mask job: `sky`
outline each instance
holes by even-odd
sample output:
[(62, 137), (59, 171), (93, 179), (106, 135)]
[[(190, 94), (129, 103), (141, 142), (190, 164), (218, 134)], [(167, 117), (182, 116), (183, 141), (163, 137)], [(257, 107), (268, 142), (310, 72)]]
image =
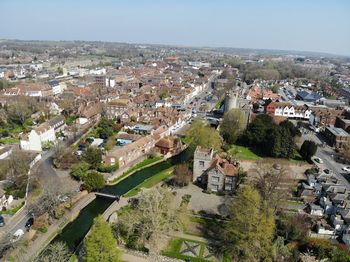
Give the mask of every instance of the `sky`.
[(323, 52), (350, 56), (350, 0), (344, 0), (196, 0), (36, 0), (0, 0), (0, 39), (47, 40), (89, 40), (119, 42), (154, 44), (166, 44), (188, 46), (202, 46), (311, 51)]

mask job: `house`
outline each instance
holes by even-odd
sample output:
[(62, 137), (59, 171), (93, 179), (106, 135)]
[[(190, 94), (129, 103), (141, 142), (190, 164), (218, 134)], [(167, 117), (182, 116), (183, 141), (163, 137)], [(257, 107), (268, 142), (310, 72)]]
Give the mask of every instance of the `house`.
[(123, 146), (134, 142), (142, 137), (141, 135), (133, 134), (123, 133), (119, 133), (117, 137), (117, 145)]
[(38, 126), (33, 128), (30, 132), (31, 133), (23, 135), (20, 141), (20, 145), (21, 149), (25, 150), (36, 151), (42, 151), (43, 146), (47, 143), (56, 141), (55, 131), (53, 127), (52, 127), (46, 122)]
[(210, 167), (214, 155), (214, 151), (212, 148), (210, 149), (203, 148), (199, 146), (198, 145), (194, 153), (193, 168), (193, 182), (201, 182), (203, 173)]
[(325, 127), (329, 125), (335, 125), (336, 119), (338, 117), (342, 116), (344, 110), (339, 109), (323, 108), (316, 108), (312, 107), (312, 112), (309, 118), (309, 124), (312, 126), (321, 127)]
[(325, 133), (324, 133), (327, 138), (330, 145), (338, 149), (341, 148), (345, 147), (349, 142), (350, 140), (350, 135), (344, 130), (340, 128), (335, 127), (332, 125), (329, 126), (325, 128)]
[(183, 146), (181, 140), (177, 137), (163, 137), (165, 138), (161, 138), (155, 145), (156, 150), (162, 154), (169, 157), (177, 154), (181, 152), (183, 148)]
[(239, 170), (239, 166), (238, 162), (231, 162), (225, 159), (223, 159), (218, 155), (214, 155), (213, 149), (208, 149), (198, 146), (195, 151), (194, 155), (193, 170), (193, 182), (199, 182), (204, 185), (206, 185), (208, 191), (217, 192), (232, 192), (235, 190), (236, 186), (237, 175)]
[(225, 159), (221, 159), (217, 154), (211, 164), (211, 165), (207, 171), (206, 170), (207, 176), (207, 190), (214, 192), (233, 192), (236, 187), (237, 176), (239, 168), (238, 162), (231, 163)]
[(322, 97), (321, 95), (315, 92), (308, 92), (304, 90), (302, 91), (298, 91), (296, 97), (297, 100), (301, 100), (307, 102), (318, 102)]
[(58, 132), (63, 131), (66, 125), (65, 124), (65, 120), (64, 116), (60, 115), (60, 116), (55, 117), (49, 120), (48, 123), (54, 130), (56, 132)]
[(152, 135), (148, 135), (139, 139), (132, 143), (126, 145), (122, 147), (116, 147), (107, 153), (105, 157), (105, 161), (106, 165), (111, 166), (119, 162), (119, 167), (122, 167), (138, 159), (138, 158), (146, 156), (155, 146), (155, 140)]
[(341, 217), (340, 215), (332, 215), (330, 221), (331, 219), (331, 223), (333, 227), (334, 227), (336, 231), (341, 231), (343, 229), (344, 225), (344, 221)]
[(48, 81), (48, 83), (49, 86), (52, 90), (53, 95), (58, 95), (63, 93), (63, 88), (57, 80), (52, 80)]
[(320, 206), (312, 203), (308, 203), (307, 209), (310, 214), (310, 215), (322, 217), (324, 214), (324, 209)]
[(312, 112), (312, 110), (307, 106), (306, 105), (302, 106), (295, 106), (289, 103), (283, 102), (272, 102), (272, 100), (267, 100), (264, 106), (265, 112), (265, 113), (270, 115), (273, 116), (280, 116), (293, 119), (309, 119)]
[(128, 108), (128, 106), (130, 103), (129, 99), (115, 99), (107, 103), (107, 117), (111, 119), (113, 119), (121, 116), (121, 114), (125, 112)]

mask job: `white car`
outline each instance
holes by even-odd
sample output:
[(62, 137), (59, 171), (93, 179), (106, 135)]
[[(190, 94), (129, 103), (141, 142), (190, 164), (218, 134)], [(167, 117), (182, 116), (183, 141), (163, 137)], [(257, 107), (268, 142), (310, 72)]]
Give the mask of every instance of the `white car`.
[(350, 173), (350, 166), (344, 166), (346, 167), (342, 167), (342, 170), (346, 172)]
[(322, 164), (323, 162), (323, 160), (321, 158), (317, 157), (315, 157), (314, 160), (315, 161), (318, 163)]
[(24, 231), (22, 229), (18, 229), (13, 235), (12, 242), (16, 242), (18, 240), (24, 235)]

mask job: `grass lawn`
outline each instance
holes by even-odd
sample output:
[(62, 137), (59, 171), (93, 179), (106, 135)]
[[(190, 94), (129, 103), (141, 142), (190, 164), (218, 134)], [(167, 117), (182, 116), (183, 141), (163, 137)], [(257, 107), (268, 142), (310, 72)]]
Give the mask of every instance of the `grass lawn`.
[(199, 255), (200, 256), (196, 257), (184, 255), (180, 253), (183, 242), (187, 239), (177, 238), (171, 239), (166, 250), (162, 251), (162, 255), (174, 258), (182, 259), (183, 260), (188, 259), (192, 262), (204, 262), (213, 261), (211, 260), (207, 260), (203, 258), (204, 250), (204, 249), (206, 245), (205, 243), (192, 240), (187, 240), (187, 241), (200, 244), (200, 248)]
[(228, 154), (237, 159), (238, 160), (261, 160), (262, 158), (257, 155), (252, 151), (248, 148), (243, 146), (234, 145), (233, 144), (229, 150), (228, 149)]
[(141, 189), (142, 188), (150, 188), (164, 180), (170, 177), (172, 174), (174, 167), (171, 167), (167, 169), (162, 171), (147, 179), (143, 182), (125, 194), (126, 197), (132, 197), (136, 195)]
[(0, 211), (0, 215), (6, 214), (9, 215), (14, 215), (18, 210), (24, 206), (24, 200), (22, 203), (12, 208), (5, 211)]
[(135, 172), (145, 167), (155, 163), (161, 160), (163, 160), (163, 157), (159, 156), (155, 156), (155, 157), (148, 158), (137, 164), (129, 169), (120, 176), (111, 181), (109, 184), (112, 185), (117, 183), (134, 172)]
[(19, 143), (19, 139), (18, 138), (14, 138), (11, 137), (7, 138), (0, 139), (0, 143), (5, 144), (15, 144)]

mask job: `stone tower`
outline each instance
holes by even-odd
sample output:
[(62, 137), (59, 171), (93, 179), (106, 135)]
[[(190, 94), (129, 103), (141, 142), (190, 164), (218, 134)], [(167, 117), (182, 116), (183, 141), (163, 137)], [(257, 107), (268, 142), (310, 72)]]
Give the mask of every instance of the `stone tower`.
[(224, 106), (224, 113), (228, 112), (229, 111), (234, 108), (238, 108), (238, 94), (236, 92), (228, 91), (227, 93), (226, 91)]

